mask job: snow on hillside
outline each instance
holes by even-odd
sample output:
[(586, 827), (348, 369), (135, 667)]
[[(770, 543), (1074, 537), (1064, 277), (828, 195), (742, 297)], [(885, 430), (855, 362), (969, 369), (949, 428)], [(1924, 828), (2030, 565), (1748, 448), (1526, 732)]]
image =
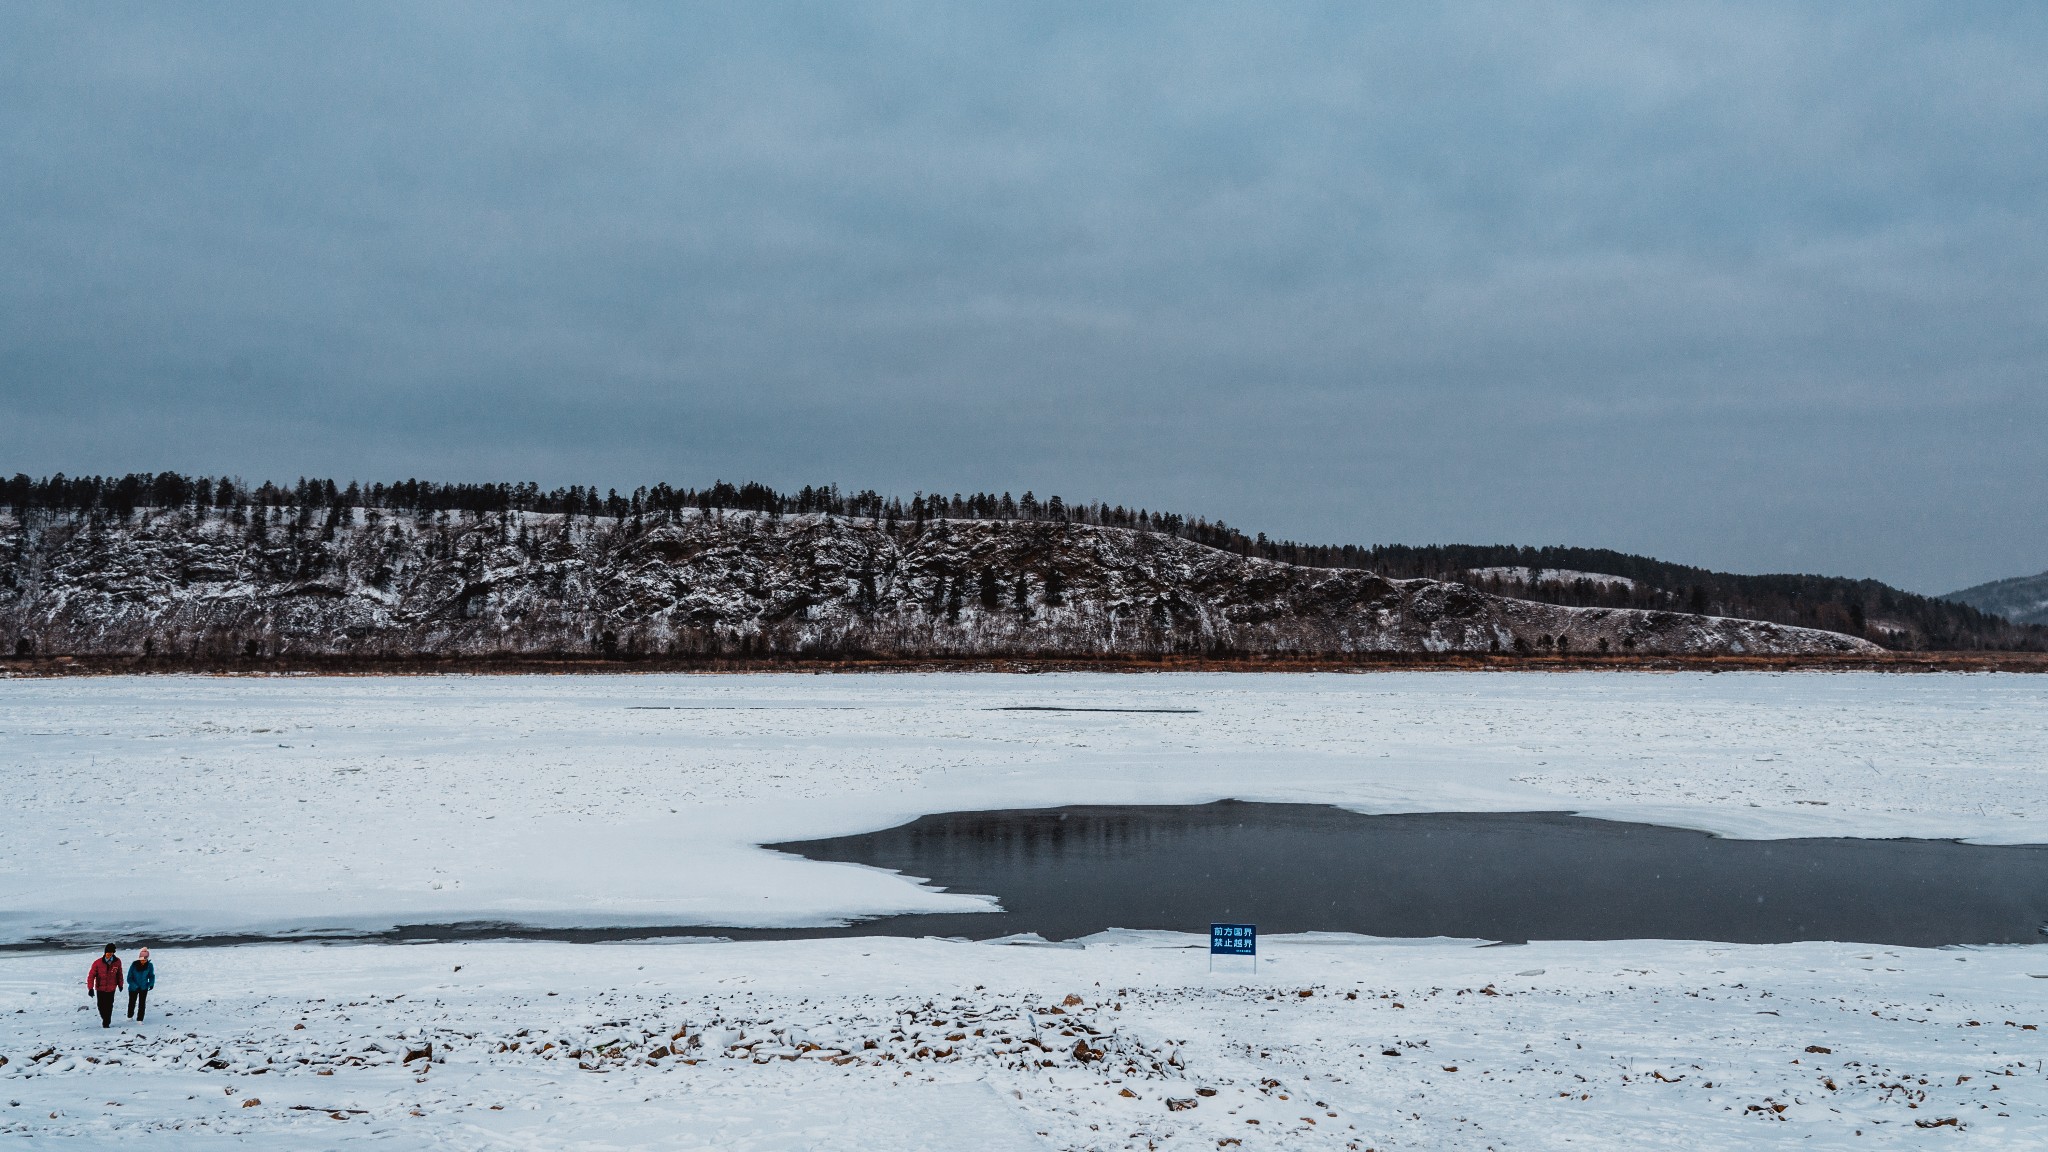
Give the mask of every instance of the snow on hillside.
[(1627, 577), (1568, 569), (1497, 566), (1470, 569), (1468, 575), (1481, 581), (1494, 579), (1523, 585), (1568, 584), (1584, 581), (1598, 588), (1618, 587), (1633, 589), (1637, 582)]
[(1157, 533), (1052, 522), (949, 520), (898, 524), (820, 515), (668, 514), (616, 518), (530, 513), (467, 515), (332, 509), (332, 520), (302, 508), (239, 513), (142, 510), (125, 519), (0, 512), (0, 641), (20, 653), (208, 658), (237, 657), (748, 654), (942, 656), (1012, 655), (1341, 654), (1440, 652), (1878, 654), (1877, 646), (1847, 635), (1759, 622), (1640, 610), (1564, 607), (1486, 594), (1461, 583), (1387, 580), (1360, 570), (1308, 568), (1245, 557)]
[(1987, 613), (2004, 617), (2016, 623), (2029, 624), (2048, 624), (2048, 571), (2037, 575), (2005, 579), (1946, 594), (1942, 599), (1963, 603)]
[[(886, 873), (765, 852), (754, 845), (876, 830), (932, 812), (1083, 804), (1206, 802), (1223, 798), (1341, 804), (1367, 811), (1577, 811), (1748, 836), (1913, 835), (2040, 843), (2048, 808), (2048, 678), (2003, 675), (1385, 673), (1366, 675), (943, 675), (284, 678), (145, 677), (0, 681), (0, 943), (59, 933), (86, 939), (121, 925), (187, 933), (508, 919), (537, 924), (817, 924), (857, 915), (983, 908), (979, 898), (933, 892)], [(1196, 709), (1177, 714), (1002, 711), (1017, 705)]]

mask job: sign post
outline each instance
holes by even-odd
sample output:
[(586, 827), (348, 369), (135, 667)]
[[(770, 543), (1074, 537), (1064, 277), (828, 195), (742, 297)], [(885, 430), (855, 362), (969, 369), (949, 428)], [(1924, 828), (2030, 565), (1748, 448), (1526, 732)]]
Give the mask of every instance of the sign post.
[(1214, 958), (1219, 955), (1252, 957), (1253, 973), (1257, 973), (1257, 934), (1255, 925), (1245, 924), (1211, 923), (1209, 970), (1214, 972)]

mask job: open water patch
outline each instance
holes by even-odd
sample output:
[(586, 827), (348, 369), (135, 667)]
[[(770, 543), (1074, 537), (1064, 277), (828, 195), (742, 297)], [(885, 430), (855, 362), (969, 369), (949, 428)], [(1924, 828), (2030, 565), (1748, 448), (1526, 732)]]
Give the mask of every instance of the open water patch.
[(811, 859), (859, 863), (926, 879), (942, 889), (994, 896), (1004, 911), (984, 914), (894, 917), (866, 924), (869, 933), (923, 924), (922, 934), (958, 933), (984, 939), (1022, 932), (1066, 940), (1111, 928), (1201, 931), (1212, 921), (1256, 922), (1262, 932), (1336, 931), (1395, 937), (1444, 936), (1501, 940), (1666, 938), (1755, 943), (1825, 940), (1917, 946), (2040, 942), (2048, 910), (2048, 846), (1981, 846), (1943, 840), (1824, 838), (1738, 841), (1696, 831), (1543, 812), (1366, 815), (1331, 806), (1224, 801), (1205, 805), (1093, 806), (938, 814), (869, 834), (769, 846)]
[(885, 868), (948, 890), (993, 896), (1000, 912), (893, 915), (834, 925), (767, 929), (682, 923), (565, 925), (490, 920), (252, 933), (178, 933), (172, 926), (85, 926), (0, 945), (0, 952), (89, 946), (107, 939), (148, 939), (153, 947), (299, 942), (396, 944), (529, 939), (588, 943), (694, 939), (771, 940), (888, 935), (993, 939), (1031, 934), (1058, 942), (1117, 928), (1201, 932), (1213, 921), (1253, 922), (1263, 934), (1326, 931), (1393, 937), (1450, 937), (1514, 942), (1542, 939), (1682, 939), (1753, 943), (1829, 940), (1911, 946), (2041, 943), (2048, 914), (2048, 845), (1982, 846), (1946, 840), (1831, 838), (1739, 840), (1689, 830), (1548, 812), (1367, 815), (1331, 806), (1224, 801), (1202, 805), (1087, 806), (936, 814), (878, 832), (765, 846), (809, 859)]

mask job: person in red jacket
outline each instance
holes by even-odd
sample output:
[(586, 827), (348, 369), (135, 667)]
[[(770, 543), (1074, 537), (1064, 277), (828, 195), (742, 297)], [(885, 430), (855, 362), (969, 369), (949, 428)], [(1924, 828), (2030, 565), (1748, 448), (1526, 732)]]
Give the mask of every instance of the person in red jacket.
[(87, 984), (89, 994), (95, 998), (103, 1028), (110, 1027), (116, 994), (125, 988), (123, 965), (113, 944), (108, 944), (102, 957), (93, 963), (89, 971)]

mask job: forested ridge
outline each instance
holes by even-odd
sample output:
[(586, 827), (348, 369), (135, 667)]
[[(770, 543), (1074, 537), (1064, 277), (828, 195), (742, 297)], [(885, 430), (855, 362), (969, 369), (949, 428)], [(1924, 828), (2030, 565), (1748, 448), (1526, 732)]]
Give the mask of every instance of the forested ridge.
[[(1895, 649), (2048, 651), (2048, 626), (2020, 625), (1959, 603), (1902, 591), (1874, 580), (1798, 574), (1743, 575), (1718, 572), (1604, 549), (1497, 545), (1312, 545), (1246, 533), (1217, 519), (1027, 493), (913, 494), (909, 499), (821, 484), (786, 493), (754, 482), (693, 488), (660, 484), (627, 492), (576, 485), (544, 489), (532, 483), (448, 484), (417, 480), (367, 484), (303, 478), (290, 484), (162, 473), (117, 476), (17, 476), (0, 482), (0, 504), (25, 517), (60, 512), (96, 521), (125, 521), (140, 510), (204, 509), (247, 523), (251, 510), (262, 510), (265, 523), (285, 517), (296, 530), (331, 528), (348, 509), (478, 517), (520, 512), (638, 524), (683, 513), (741, 512), (771, 517), (814, 515), (866, 519), (885, 532), (920, 531), (931, 521), (1002, 521), (1115, 528), (1168, 537), (1252, 558), (1312, 568), (1364, 570), (1389, 578), (1457, 581), (1496, 595), (1559, 605), (1727, 616), (1846, 633)], [(1621, 581), (1590, 579), (1587, 575), (1623, 577)]]

